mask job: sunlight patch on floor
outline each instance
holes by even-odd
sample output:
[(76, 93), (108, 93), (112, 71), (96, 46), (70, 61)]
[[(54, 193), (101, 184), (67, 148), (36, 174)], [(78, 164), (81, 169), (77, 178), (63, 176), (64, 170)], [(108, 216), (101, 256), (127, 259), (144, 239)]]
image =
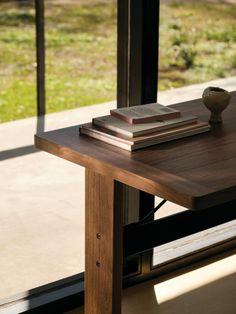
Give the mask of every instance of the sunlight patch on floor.
[(236, 271), (236, 255), (234, 255), (200, 268), (170, 279), (154, 285), (154, 290), (158, 304), (161, 304), (170, 300), (197, 289), (209, 284), (224, 277), (234, 274)]

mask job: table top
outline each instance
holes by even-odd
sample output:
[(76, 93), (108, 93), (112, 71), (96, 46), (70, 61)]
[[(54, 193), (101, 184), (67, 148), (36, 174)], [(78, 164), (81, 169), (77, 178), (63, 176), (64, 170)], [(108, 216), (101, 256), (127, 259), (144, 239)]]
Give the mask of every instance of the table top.
[[(78, 126), (71, 127), (38, 134), (35, 137), (35, 143), (38, 148), (72, 162), (93, 170), (104, 175), (108, 175), (121, 182), (191, 209), (202, 209), (236, 199), (236, 92), (233, 91), (230, 104), (223, 114), (223, 123), (212, 126), (211, 131), (209, 132), (157, 145), (132, 152), (126, 151), (83, 135), (79, 135)], [(199, 99), (175, 105), (173, 106), (183, 112), (197, 115), (201, 121), (208, 121), (210, 114)]]

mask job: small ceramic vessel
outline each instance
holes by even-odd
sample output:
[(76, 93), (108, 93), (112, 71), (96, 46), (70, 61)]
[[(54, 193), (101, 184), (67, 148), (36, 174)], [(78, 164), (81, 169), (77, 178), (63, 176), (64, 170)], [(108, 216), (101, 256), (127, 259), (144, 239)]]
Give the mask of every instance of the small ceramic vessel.
[(209, 121), (213, 123), (221, 123), (222, 121), (222, 113), (226, 108), (229, 104), (231, 96), (229, 92), (221, 88), (217, 87), (209, 87), (205, 89), (203, 93), (202, 98), (204, 104), (211, 112), (210, 120)]

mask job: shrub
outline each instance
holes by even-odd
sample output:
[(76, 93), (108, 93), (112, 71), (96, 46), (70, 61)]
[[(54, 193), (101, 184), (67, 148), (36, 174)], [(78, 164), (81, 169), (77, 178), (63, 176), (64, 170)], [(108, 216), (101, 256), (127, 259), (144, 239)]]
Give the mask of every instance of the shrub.
[(185, 67), (186, 68), (188, 69), (194, 66), (197, 53), (195, 49), (191, 46), (187, 46), (185, 45), (184, 47), (183, 45), (179, 51), (179, 55), (183, 62)]
[(188, 42), (188, 38), (186, 34), (184, 33), (177, 33), (173, 36), (172, 41), (172, 45), (177, 46), (179, 46), (183, 44)]

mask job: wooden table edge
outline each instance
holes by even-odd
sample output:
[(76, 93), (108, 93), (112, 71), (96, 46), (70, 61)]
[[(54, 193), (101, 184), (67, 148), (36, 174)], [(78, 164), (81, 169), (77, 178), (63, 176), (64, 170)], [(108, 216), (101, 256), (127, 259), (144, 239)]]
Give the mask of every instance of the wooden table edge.
[[(111, 177), (118, 181), (143, 191), (162, 198), (187, 208), (197, 210), (212, 206), (219, 204), (214, 201), (214, 196), (217, 192), (209, 194), (209, 191), (205, 187), (201, 187), (196, 184), (196, 190), (200, 188), (201, 193), (194, 195), (190, 195), (186, 193), (178, 191), (161, 183), (148, 178), (143, 177), (135, 173), (130, 174), (130, 172), (124, 169), (113, 166), (114, 165), (107, 164), (90, 156), (84, 155), (80, 152), (76, 152), (73, 154), (69, 153), (67, 148), (59, 145), (43, 137), (47, 132), (35, 134), (35, 144), (36, 148), (77, 164), (88, 169), (91, 169), (103, 175), (107, 175), (108, 171)], [(181, 201), (178, 199), (181, 198)]]

